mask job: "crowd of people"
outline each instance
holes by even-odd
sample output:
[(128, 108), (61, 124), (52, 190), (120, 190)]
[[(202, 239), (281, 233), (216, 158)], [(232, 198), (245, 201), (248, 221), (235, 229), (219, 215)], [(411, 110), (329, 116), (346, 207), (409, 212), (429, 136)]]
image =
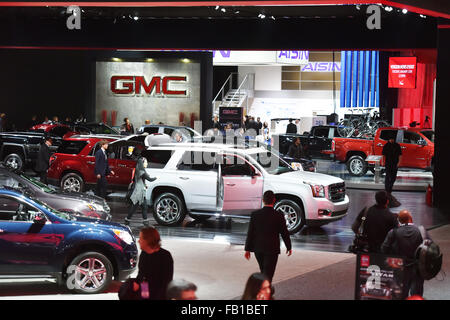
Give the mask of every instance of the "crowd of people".
[[(361, 210), (351, 228), (356, 234), (362, 233), (368, 243), (363, 251), (371, 253), (393, 254), (406, 257), (404, 298), (423, 295), (424, 279), (420, 276), (415, 259), (416, 250), (429, 235), (414, 224), (411, 213), (407, 210), (402, 210), (397, 214), (392, 213), (389, 208), (401, 205), (392, 193), (398, 163), (401, 156), (401, 150), (396, 142), (391, 139), (383, 149), (383, 154), (386, 158), (386, 181), (385, 190), (379, 191), (375, 194), (375, 204)], [(132, 291), (140, 292), (141, 297), (153, 300), (170, 299), (196, 299), (196, 285), (183, 279), (173, 279), (173, 259), (170, 252), (162, 248), (160, 236), (157, 230), (149, 225), (147, 213), (151, 200), (146, 198), (152, 183), (156, 178), (150, 177), (146, 171), (147, 161), (144, 157), (140, 157), (137, 162), (133, 179), (134, 183), (129, 198), (131, 203), (125, 223), (128, 226), (137, 209), (141, 206), (144, 226), (140, 233), (139, 242), (142, 251), (139, 259), (138, 276), (134, 279)], [(273, 208), (276, 200), (273, 191), (266, 191), (263, 196), (263, 208), (252, 213), (246, 239), (244, 257), (249, 261), (253, 252), (261, 271), (250, 275), (242, 296), (244, 300), (274, 299), (272, 281), (280, 252), (280, 235), (283, 240), (288, 257), (292, 254), (292, 247), (284, 216)], [(106, 176), (115, 173), (109, 169), (106, 152), (109, 142), (105, 140), (100, 143), (101, 147), (95, 154), (95, 173), (97, 177), (97, 195), (106, 198), (107, 183)], [(46, 138), (39, 152), (36, 169), (45, 184), (50, 154), (51, 138)], [(251, 129), (265, 130), (267, 126), (249, 115), (244, 122), (244, 133)], [(303, 152), (299, 137), (289, 148), (288, 155), (300, 158)], [(134, 132), (133, 126), (126, 117), (122, 128), (127, 131)], [(297, 126), (291, 120), (286, 130), (293, 133)], [(216, 117), (212, 128), (219, 129), (218, 121)], [(0, 115), (0, 123), (3, 123), (4, 116)], [(58, 122), (58, 118), (54, 117), (52, 122)], [(233, 130), (228, 125), (224, 130)], [(31, 119), (36, 122), (36, 115)], [(141, 292), (144, 287), (146, 292)]]
[[(140, 300), (186, 300), (197, 299), (196, 294), (197, 287), (194, 283), (181, 279), (174, 279), (174, 259), (169, 251), (161, 247), (161, 240), (159, 232), (154, 227), (146, 225), (140, 232), (138, 241), (141, 251), (138, 264), (138, 275), (124, 283), (119, 291), (119, 298), (125, 300), (135, 299)], [(275, 197), (273, 191), (265, 191), (263, 201), (264, 207), (252, 214), (246, 242), (244, 256), (248, 261), (251, 257), (251, 251), (255, 254), (260, 270), (250, 275), (243, 291), (242, 300), (273, 300), (274, 289), (272, 285), (272, 281), (280, 251), (280, 234), (286, 246), (286, 254), (290, 256), (292, 251), (290, 238), (283, 215), (274, 209)], [(144, 177), (148, 180), (153, 178)]]
[[(379, 254), (392, 254), (406, 257), (404, 273), (405, 275), (405, 287), (403, 291), (404, 298), (415, 295), (422, 296), (424, 280), (420, 275), (415, 258), (415, 254), (417, 249), (425, 239), (431, 239), (429, 235), (425, 232), (423, 237), (418, 226), (414, 225), (411, 213), (407, 210), (402, 210), (397, 214), (392, 213), (389, 208), (390, 196), (386, 190), (380, 190), (375, 195), (375, 205), (365, 208), (360, 212), (352, 226), (353, 231), (357, 234), (361, 232), (366, 239), (367, 243), (364, 248), (358, 248), (358, 251)], [(362, 224), (362, 230), (360, 230)]]

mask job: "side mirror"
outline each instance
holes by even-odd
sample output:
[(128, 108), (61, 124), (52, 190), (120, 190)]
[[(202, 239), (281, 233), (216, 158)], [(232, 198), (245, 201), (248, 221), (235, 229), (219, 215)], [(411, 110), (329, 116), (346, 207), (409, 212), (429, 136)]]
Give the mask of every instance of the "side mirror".
[(422, 146), (426, 146), (427, 144), (427, 142), (423, 139), (422, 139), (418, 141), (418, 145)]
[(36, 224), (45, 224), (47, 222), (47, 218), (46, 217), (43, 213), (40, 212), (38, 213), (34, 216), (33, 223)]

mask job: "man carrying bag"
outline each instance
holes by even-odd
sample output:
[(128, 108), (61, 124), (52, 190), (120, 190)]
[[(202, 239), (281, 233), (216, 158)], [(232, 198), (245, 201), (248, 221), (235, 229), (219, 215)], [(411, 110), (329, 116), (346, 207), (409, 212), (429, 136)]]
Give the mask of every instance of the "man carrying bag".
[[(377, 192), (375, 196), (376, 205), (362, 210), (352, 226), (352, 230), (355, 232), (356, 236), (354, 244), (355, 247), (353, 252), (363, 251), (373, 253), (381, 253), (381, 246), (388, 232), (392, 229), (398, 227), (397, 219), (397, 215), (393, 214), (388, 208), (389, 202), (389, 194), (384, 190)], [(362, 248), (358, 248), (357, 245), (362, 246)]]

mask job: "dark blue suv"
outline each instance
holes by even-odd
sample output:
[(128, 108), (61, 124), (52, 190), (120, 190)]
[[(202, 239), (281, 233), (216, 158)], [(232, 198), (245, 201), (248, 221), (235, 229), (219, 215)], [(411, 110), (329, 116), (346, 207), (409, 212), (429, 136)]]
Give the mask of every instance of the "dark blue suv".
[(0, 278), (4, 279), (29, 278), (56, 278), (59, 284), (64, 284), (69, 289), (79, 293), (99, 293), (106, 290), (113, 278), (120, 281), (125, 279), (135, 270), (138, 256), (136, 241), (129, 228), (120, 224), (87, 218), (76, 217), (66, 213), (59, 212), (37, 199), (28, 197), (14, 190), (0, 189)]

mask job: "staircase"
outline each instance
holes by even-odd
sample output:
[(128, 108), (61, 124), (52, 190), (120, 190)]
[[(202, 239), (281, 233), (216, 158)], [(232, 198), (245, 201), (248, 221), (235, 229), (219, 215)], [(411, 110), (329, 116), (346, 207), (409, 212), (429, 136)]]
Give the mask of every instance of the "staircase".
[(225, 82), (221, 89), (218, 93), (214, 99), (212, 103), (212, 112), (213, 116), (219, 115), (219, 107), (244, 107), (246, 112), (250, 106), (249, 102), (253, 101), (254, 79), (254, 74), (246, 74), (244, 78), (239, 85), (237, 89), (233, 88), (233, 76), (237, 75), (236, 73), (232, 73)]

